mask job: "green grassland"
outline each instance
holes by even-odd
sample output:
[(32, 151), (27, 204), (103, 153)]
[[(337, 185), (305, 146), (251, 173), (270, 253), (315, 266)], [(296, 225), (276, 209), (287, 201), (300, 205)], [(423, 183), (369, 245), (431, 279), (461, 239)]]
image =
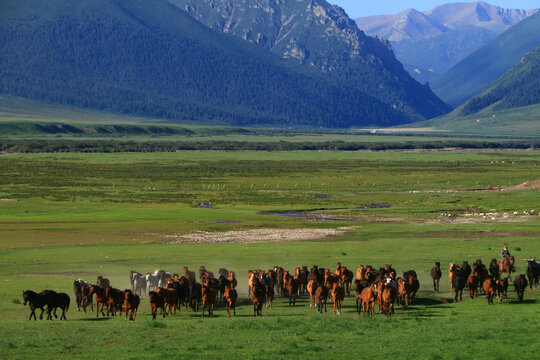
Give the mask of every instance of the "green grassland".
[(498, 135), (505, 134), (509, 136), (523, 135), (534, 136), (540, 135), (540, 105), (538, 104), (510, 109), (494, 110), (497, 105), (496, 103), (479, 112), (474, 114), (465, 116), (461, 114), (463, 107), (462, 105), (452, 112), (443, 116), (424, 122), (414, 124), (413, 126), (428, 127), (439, 130), (450, 130), (456, 133), (481, 134), (486, 135)]
[[(497, 258), (505, 244), (516, 257), (518, 273), (525, 273), (525, 258), (540, 257), (540, 192), (532, 185), (517, 185), (540, 180), (540, 151), (463, 151), (459, 152), (203, 152), (92, 154), (13, 154), (0, 157), (0, 359), (45, 358), (241, 358), (252, 359), (374, 358), (435, 359), (498, 358), (537, 358), (540, 292), (527, 290), (524, 303), (518, 303), (512, 285), (506, 302), (489, 307), (484, 297), (455, 304), (450, 300), (447, 263)], [(28, 321), (29, 310), (20, 303), (22, 290), (50, 288), (73, 295), (72, 282), (79, 277), (93, 282), (98, 274), (110, 278), (114, 287), (127, 288), (129, 269), (145, 272), (160, 268), (179, 273), (184, 265), (197, 269), (201, 264), (216, 272), (221, 266), (237, 272), (241, 297), (236, 318), (228, 319), (225, 310), (219, 305), (212, 320), (185, 308), (178, 315), (152, 321), (147, 300), (143, 300), (135, 323), (119, 318), (95, 320), (95, 313), (78, 313), (73, 302), (66, 321)], [(289, 269), (316, 264), (334, 269), (337, 260), (354, 270), (360, 264), (393, 265), (399, 273), (412, 268), (418, 272), (421, 286), (417, 301), (406, 311), (399, 306), (391, 319), (378, 314), (374, 319), (358, 317), (354, 307), (354, 297), (346, 297), (343, 315), (321, 314), (309, 308), (307, 297), (302, 297), (292, 309), (278, 296), (273, 309), (263, 309), (263, 318), (254, 318), (246, 293), (246, 270), (279, 265)], [(343, 235), (306, 240), (272, 241), (268, 239), (247, 243), (176, 243), (179, 237), (202, 231), (215, 233), (258, 229), (334, 229), (346, 227)], [(442, 263), (441, 293), (433, 293), (429, 271), (436, 260)], [(342, 221), (275, 215), (303, 209), (308, 214)], [(202, 202), (212, 204), (211, 210), (197, 207)]]

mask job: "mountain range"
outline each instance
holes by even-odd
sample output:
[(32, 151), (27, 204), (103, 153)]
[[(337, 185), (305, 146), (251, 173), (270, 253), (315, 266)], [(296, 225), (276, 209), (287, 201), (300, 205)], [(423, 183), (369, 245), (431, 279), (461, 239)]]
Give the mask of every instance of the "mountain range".
[(417, 120), (421, 117), (429, 118), (448, 111), (448, 106), (435, 97), (429, 88), (414, 81), (393, 54), (388, 42), (367, 35), (361, 31), (340, 7), (332, 5), (324, 0), (168, 0), (172, 3), (212, 29), (239, 37), (255, 44), (281, 57), (285, 58), (309, 68), (321, 71), (337, 81), (365, 92), (385, 103)]
[(451, 3), (439, 6), (425, 12), (409, 9), (394, 15), (374, 16), (356, 19), (359, 28), (371, 34), (390, 40), (396, 56), (416, 79), (422, 82), (431, 81), (507, 29), (533, 14), (538, 10), (505, 9), (482, 2), (473, 3)]
[(432, 82), (431, 86), (438, 95), (451, 106), (456, 107), (463, 103), (484, 89), (491, 83), (504, 74), (522, 58), (540, 44), (540, 11), (509, 28), (509, 29), (490, 41), (475, 52), (454, 66)]
[[(187, 13), (178, 1), (152, 0), (98, 0), (74, 2), (68, 0), (28, 1), (6, 0), (0, 4), (0, 93), (115, 112), (184, 121), (246, 125), (341, 127), (376, 125), (384, 126), (426, 119), (448, 112), (450, 108), (436, 97), (429, 88), (414, 81), (395, 58), (387, 42), (367, 36), (339, 8), (322, 1), (291, 0), (270, 2), (262, 9), (254, 2), (240, 1), (231, 9), (232, 13), (248, 12), (249, 17), (234, 18), (234, 22), (223, 18), (223, 29), (216, 29), (198, 21), (193, 10)], [(261, 32), (245, 32), (242, 37), (226, 33), (225, 29), (235, 23), (249, 24), (254, 21), (260, 25)], [(207, 0), (194, 3), (200, 7), (207, 6), (215, 10), (207, 13), (208, 19), (221, 19), (223, 14), (218, 11), (225, 2)], [(265, 16), (280, 11), (280, 34), (272, 37)], [(284, 31), (295, 35), (283, 38)]]

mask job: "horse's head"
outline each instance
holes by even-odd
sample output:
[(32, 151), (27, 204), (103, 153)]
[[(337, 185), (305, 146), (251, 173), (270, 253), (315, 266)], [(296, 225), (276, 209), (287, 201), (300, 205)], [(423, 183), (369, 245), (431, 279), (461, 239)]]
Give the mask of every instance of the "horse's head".
[(28, 291), (23, 291), (23, 305), (27, 306), (26, 305), (29, 300), (28, 297)]

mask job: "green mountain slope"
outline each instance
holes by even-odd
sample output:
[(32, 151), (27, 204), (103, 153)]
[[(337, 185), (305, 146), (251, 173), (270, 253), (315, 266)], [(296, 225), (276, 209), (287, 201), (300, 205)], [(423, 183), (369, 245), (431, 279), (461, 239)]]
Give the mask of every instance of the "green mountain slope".
[(440, 77), (434, 80), (431, 85), (435, 92), (445, 101), (449, 104), (456, 107), (482, 90), (489, 84), (507, 71), (525, 55), (540, 44), (540, 12), (537, 13), (515, 25), (494, 39), (453, 67)]
[[(413, 124), (412, 126), (422, 128), (431, 128), (435, 130), (444, 130), (453, 132), (477, 134), (483, 136), (517, 135), (531, 137), (540, 137), (540, 104), (527, 106), (501, 110), (494, 110), (492, 106), (487, 107), (479, 112), (474, 114), (465, 116), (461, 114), (461, 107), (450, 113), (441, 117), (428, 121)], [(411, 127), (410, 124), (405, 127)]]
[(484, 90), (461, 106), (445, 116), (422, 123), (414, 126), (426, 126), (444, 130), (461, 131), (489, 134), (517, 134), (531, 136), (540, 136), (540, 131), (540, 45), (529, 53), (507, 72), (491, 84)]
[(168, 0), (170, 2), (213, 29), (236, 36), (249, 41), (282, 57), (311, 69), (317, 69), (327, 74), (341, 83), (368, 93), (401, 112), (407, 113), (411, 119), (421, 120), (440, 115), (450, 110), (448, 106), (435, 96), (429, 87), (419, 84), (404, 70), (402, 64), (397, 61), (387, 42), (367, 35), (361, 31), (342, 9), (323, 0)]
[(357, 89), (337, 84), (318, 72), (295, 65), (245, 41), (209, 29), (176, 7), (163, 0), (97, 0), (78, 2), (63, 0), (40, 1), (36, 0), (8, 0), (0, 2), (0, 93), (114, 112), (171, 119), (247, 125), (266, 124), (285, 126), (301, 125), (307, 126), (344, 127), (372, 124), (387, 125), (408, 122), (411, 118)]
[(528, 54), (517, 64), (483, 91), (469, 100), (460, 112), (464, 115), (468, 115), (476, 113), (496, 103), (492, 110), (497, 110), (513, 108), (531, 105), (540, 103), (540, 45)]

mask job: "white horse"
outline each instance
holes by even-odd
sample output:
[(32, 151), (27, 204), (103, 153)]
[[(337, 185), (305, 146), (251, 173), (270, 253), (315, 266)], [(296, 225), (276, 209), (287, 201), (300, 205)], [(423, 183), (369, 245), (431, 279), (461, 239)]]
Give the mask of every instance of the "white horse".
[(159, 287), (166, 287), (167, 282), (167, 278), (168, 279), (172, 278), (172, 274), (163, 270), (159, 270), (158, 274), (159, 278)]
[(148, 271), (145, 277), (146, 279), (146, 287), (148, 291), (154, 290), (155, 291), (159, 285), (159, 281), (160, 279), (159, 274), (159, 270), (156, 270), (153, 275), (149, 272)]
[(134, 271), (132, 271), (131, 274), (132, 291), (136, 294), (142, 297), (145, 294), (147, 286), (147, 281), (146, 276)]

